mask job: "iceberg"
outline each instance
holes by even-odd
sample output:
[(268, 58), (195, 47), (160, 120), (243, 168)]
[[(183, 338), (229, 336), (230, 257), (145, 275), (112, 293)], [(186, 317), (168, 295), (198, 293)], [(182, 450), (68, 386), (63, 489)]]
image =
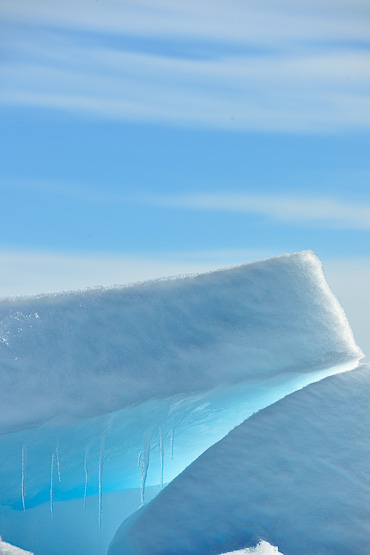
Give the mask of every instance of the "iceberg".
[[(96, 527), (103, 530), (106, 500), (116, 492), (138, 491), (138, 504), (145, 504), (148, 487), (162, 489), (207, 449), (255, 412), (308, 384), (327, 376), (356, 368), (363, 354), (356, 344), (343, 310), (326, 283), (319, 260), (310, 250), (205, 274), (153, 281), (134, 285), (1, 300), (0, 306), (0, 524), (4, 529), (16, 513), (26, 521), (39, 505), (49, 517), (49, 526), (56, 526), (58, 504), (68, 502), (81, 523), (90, 498), (96, 499)], [(50, 555), (50, 547), (37, 538), (37, 555)], [(9, 526), (7, 540), (17, 542), (16, 526)], [(35, 550), (31, 532), (26, 549)], [(54, 546), (52, 555), (67, 552)], [(102, 543), (107, 546), (112, 536), (107, 536)]]
[(312, 555), (366, 555), (369, 551), (370, 525), (370, 485), (369, 472), (370, 450), (369, 434), (370, 422), (370, 365), (364, 363), (356, 370), (327, 378), (292, 394), (254, 415), (203, 454), (150, 503), (123, 523), (111, 545), (109, 555), (141, 555), (149, 552), (153, 555), (211, 555), (256, 545), (256, 540), (263, 540), (277, 546), (282, 553), (293, 555), (308, 553)]

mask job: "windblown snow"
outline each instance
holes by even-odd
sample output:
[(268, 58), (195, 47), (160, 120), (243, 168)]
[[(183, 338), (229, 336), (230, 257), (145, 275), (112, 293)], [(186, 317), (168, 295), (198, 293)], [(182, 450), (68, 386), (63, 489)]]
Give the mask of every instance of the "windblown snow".
[[(31, 522), (38, 505), (46, 508), (54, 530), (58, 524), (57, 509), (62, 501), (75, 509), (77, 522), (85, 520), (79, 511), (89, 511), (89, 498), (96, 499), (96, 526), (103, 541), (88, 551), (90, 555), (104, 554), (112, 535), (104, 530), (105, 508), (110, 494), (121, 491), (137, 491), (138, 504), (145, 504), (147, 486), (164, 487), (199, 456), (252, 414), (304, 386), (328, 376), (356, 368), (363, 355), (356, 345), (344, 312), (325, 281), (320, 262), (310, 250), (206, 274), (118, 287), (22, 298), (0, 300), (0, 456), (0, 526), (7, 528), (7, 540), (17, 544), (16, 525), (7, 526), (9, 522)], [(43, 555), (75, 555), (72, 542), (59, 548), (29, 533), (24, 547)], [(76, 545), (82, 545), (76, 531)]]

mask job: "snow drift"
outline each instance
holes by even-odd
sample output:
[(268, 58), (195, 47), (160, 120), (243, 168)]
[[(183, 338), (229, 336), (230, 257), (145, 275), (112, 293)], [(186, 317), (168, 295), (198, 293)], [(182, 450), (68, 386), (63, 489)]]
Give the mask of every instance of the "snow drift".
[(149, 504), (127, 520), (118, 531), (109, 551), (109, 555), (143, 555), (149, 552), (153, 555), (211, 555), (255, 545), (260, 538), (277, 546), (282, 553), (292, 555), (365, 555), (369, 553), (370, 537), (370, 443), (369, 439), (370, 419), (370, 365), (364, 365), (354, 371), (331, 377), (296, 392), (254, 415), (202, 455)]

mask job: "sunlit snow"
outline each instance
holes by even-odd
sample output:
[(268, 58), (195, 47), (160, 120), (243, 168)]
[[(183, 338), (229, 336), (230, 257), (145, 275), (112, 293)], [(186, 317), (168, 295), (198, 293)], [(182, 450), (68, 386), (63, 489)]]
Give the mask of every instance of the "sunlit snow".
[(0, 555), (33, 555), (30, 551), (25, 551), (10, 544), (6, 542), (3, 542), (0, 536)]
[(227, 553), (221, 554), (222, 555), (246, 555), (250, 554), (259, 555), (283, 555), (279, 551), (277, 547), (273, 546), (267, 542), (261, 541), (256, 547), (248, 548)]
[[(94, 503), (96, 532), (100, 538), (89, 551), (90, 555), (104, 554), (113, 533), (104, 523), (113, 492), (129, 492), (110, 506), (111, 516), (133, 494), (116, 525), (128, 514), (147, 501), (146, 489), (152, 486), (160, 489), (174, 478), (202, 453), (255, 412), (305, 385), (331, 375), (355, 368), (363, 355), (355, 343), (344, 313), (325, 281), (319, 261), (311, 251), (305, 251), (198, 276), (155, 281), (135, 285), (0, 301), (0, 500), (0, 530), (7, 528), (7, 540), (26, 539), (25, 549), (38, 548), (37, 555), (51, 555), (47, 532), (44, 542), (32, 525), (39, 505), (44, 528), (63, 536), (63, 524), (69, 516), (61, 504), (66, 502), (81, 528), (91, 529), (91, 507)], [(71, 540), (68, 547), (53, 545), (53, 555), (75, 554)], [(76, 531), (76, 546), (81, 539)]]

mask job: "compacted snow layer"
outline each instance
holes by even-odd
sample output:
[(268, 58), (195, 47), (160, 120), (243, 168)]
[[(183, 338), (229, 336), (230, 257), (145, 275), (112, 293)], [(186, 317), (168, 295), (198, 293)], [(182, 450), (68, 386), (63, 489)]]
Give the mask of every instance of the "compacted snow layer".
[[(134, 285), (0, 301), (0, 518), (9, 542), (18, 539), (14, 513), (22, 514), (28, 525), (24, 545), (41, 555), (34, 547), (40, 526), (49, 531), (68, 529), (67, 509), (57, 510), (71, 500), (69, 516), (77, 522), (89, 521), (80, 514), (94, 498), (96, 532), (105, 537), (108, 493), (140, 488), (139, 505), (146, 503), (146, 486), (163, 487), (207, 449), (253, 413), (304, 386), (326, 376), (355, 368), (363, 354), (356, 344), (344, 313), (325, 281), (319, 260), (310, 250), (198, 276), (163, 280)], [(32, 525), (37, 507), (50, 520)], [(46, 533), (42, 545), (43, 553), (51, 554)]]
[(23, 550), (8, 543), (2, 541), (0, 536), (0, 555), (33, 555), (31, 552)]
[(370, 366), (363, 364), (357, 370), (330, 377), (296, 392), (254, 415), (207, 451), (170, 484), (149, 504), (125, 521), (117, 533), (110, 547), (109, 555), (188, 555), (213, 555), (252, 546), (262, 539), (276, 546), (286, 555), (367, 555), (370, 551)]
[(247, 548), (245, 549), (222, 554), (220, 555), (246, 555), (250, 554), (259, 555), (283, 555), (278, 550), (278, 548), (273, 546), (267, 542), (262, 541), (254, 548)]
[(325, 281), (319, 260), (310, 250), (198, 276), (144, 283), (139, 285), (0, 301), (0, 431), (7, 432), (48, 421), (60, 415), (76, 418), (96, 416), (149, 400), (206, 391), (220, 385), (234, 384), (247, 379), (262, 380), (289, 371), (297, 373), (333, 366), (339, 363), (356, 360), (363, 355), (356, 345), (344, 313)]

